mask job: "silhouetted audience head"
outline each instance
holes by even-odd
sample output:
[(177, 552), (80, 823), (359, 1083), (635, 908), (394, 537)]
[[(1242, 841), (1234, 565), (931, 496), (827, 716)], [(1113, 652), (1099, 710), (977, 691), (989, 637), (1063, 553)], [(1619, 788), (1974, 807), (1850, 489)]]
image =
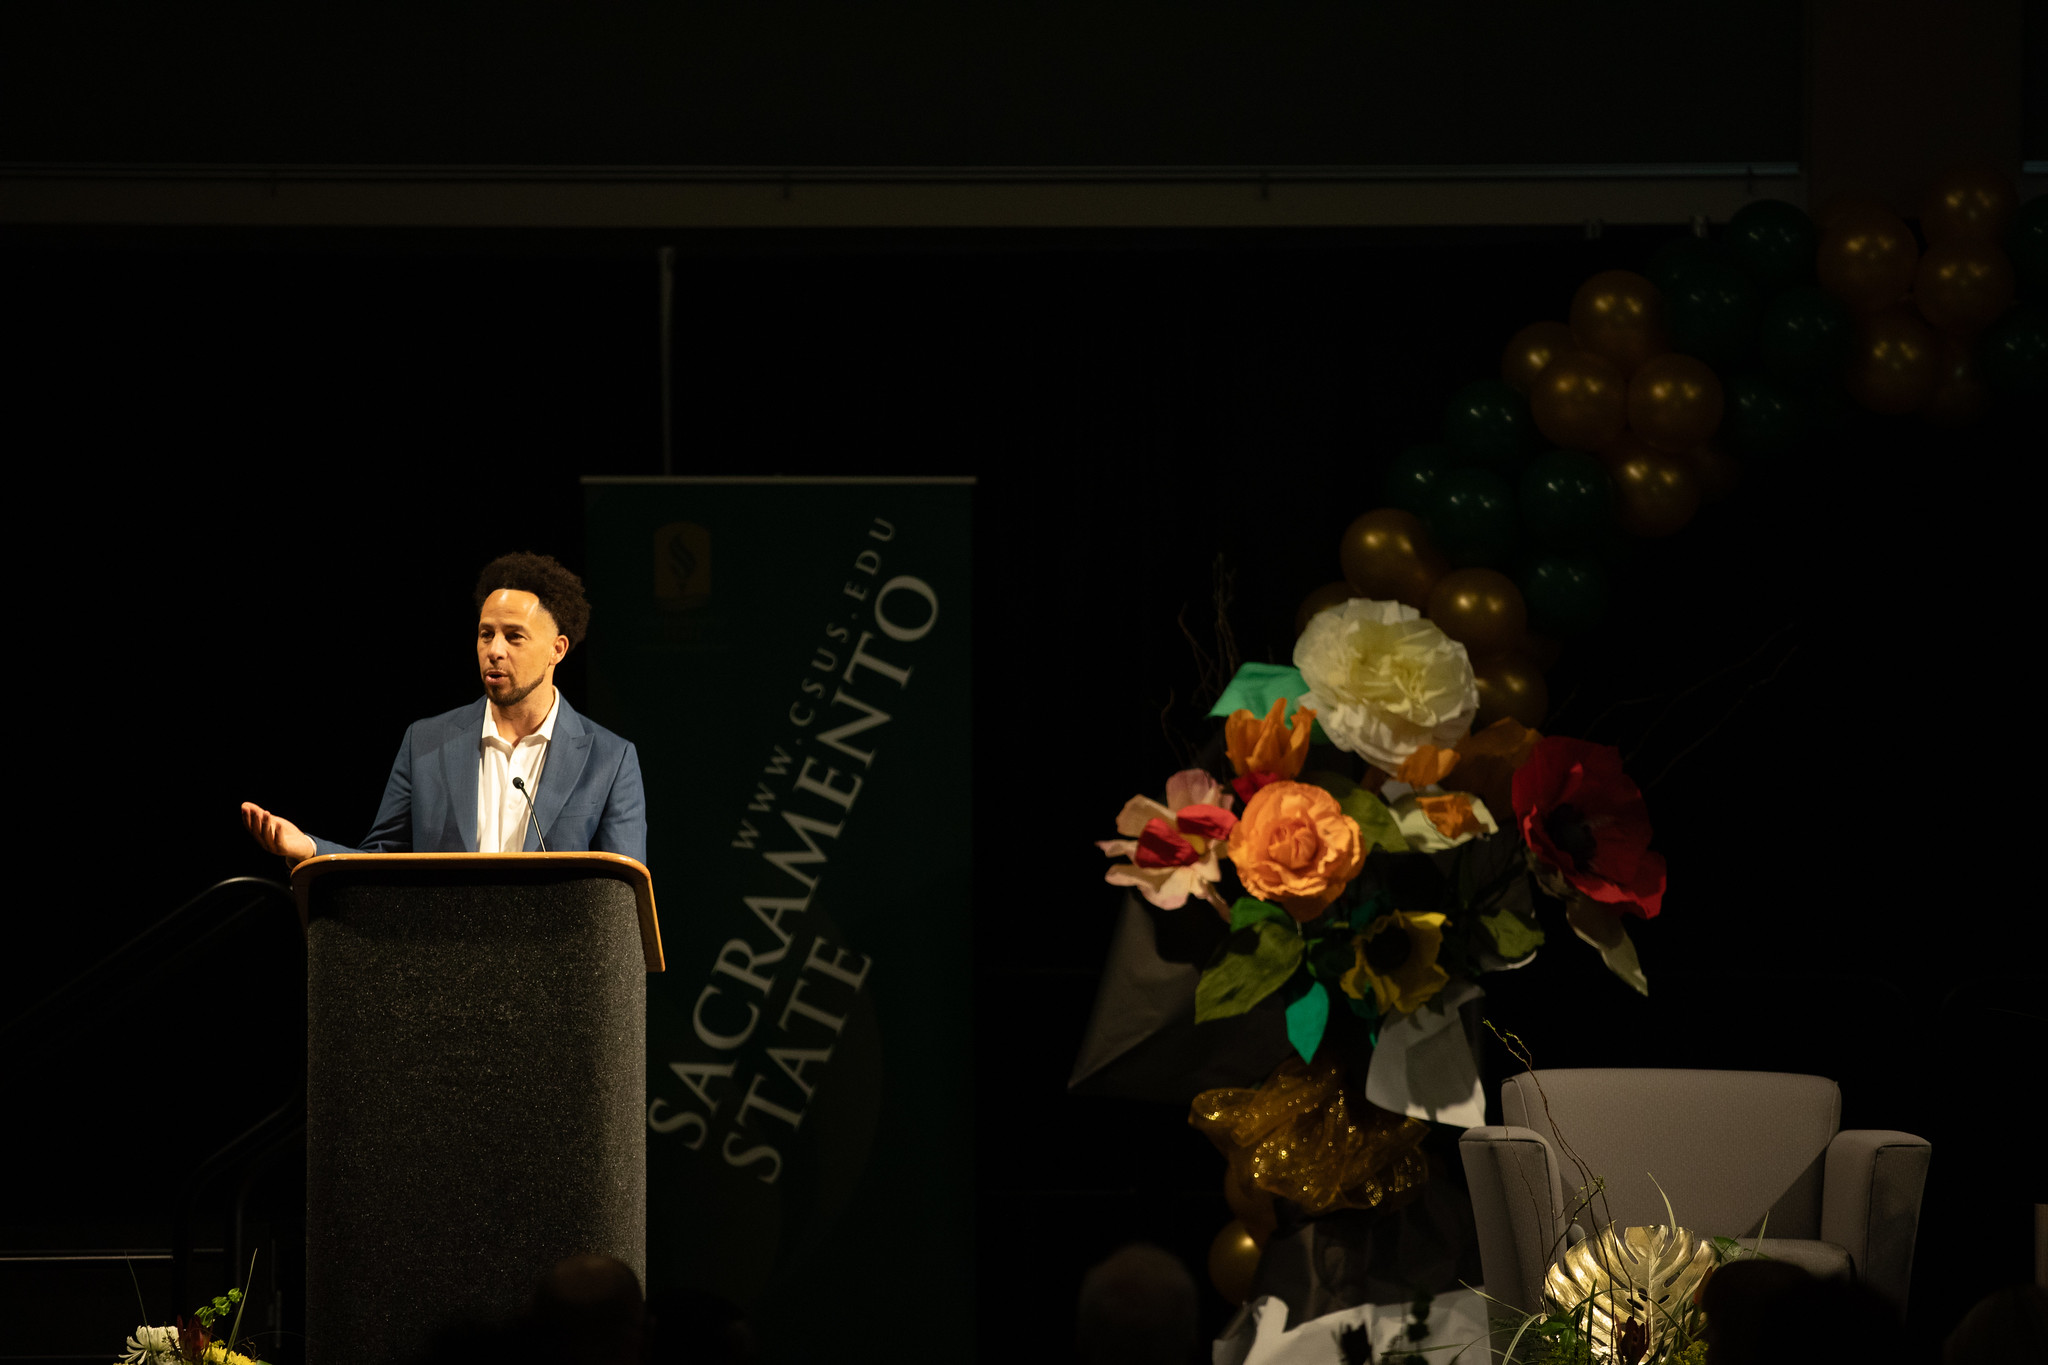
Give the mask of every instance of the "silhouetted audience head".
[(561, 1261), (535, 1283), (527, 1315), (537, 1339), (533, 1345), (549, 1359), (583, 1365), (639, 1365), (643, 1355), (646, 1311), (640, 1284), (631, 1267), (611, 1256), (578, 1255)]
[(1739, 1261), (1717, 1268), (1702, 1290), (1700, 1303), (1705, 1312), (1709, 1365), (1811, 1365), (1815, 1362), (1854, 1361), (1861, 1365), (1891, 1365), (1912, 1359), (1898, 1312), (1888, 1299), (1867, 1285), (1844, 1279), (1820, 1278), (1786, 1262), (1762, 1259)]
[(1198, 1332), (1198, 1299), (1194, 1280), (1179, 1258), (1153, 1244), (1136, 1244), (1124, 1247), (1094, 1267), (1084, 1277), (1078, 1303), (1077, 1331), (1080, 1356), (1085, 1365), (1183, 1365), (1195, 1348)]
[(1986, 1297), (1968, 1312), (1948, 1337), (1943, 1350), (1943, 1365), (2035, 1365), (2048, 1360), (2048, 1291), (2035, 1283), (1998, 1291)]

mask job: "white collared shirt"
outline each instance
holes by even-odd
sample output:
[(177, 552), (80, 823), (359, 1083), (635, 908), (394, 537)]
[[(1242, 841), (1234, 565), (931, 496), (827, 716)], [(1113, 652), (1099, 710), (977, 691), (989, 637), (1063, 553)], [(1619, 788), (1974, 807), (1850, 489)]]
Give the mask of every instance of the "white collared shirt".
[[(530, 823), (528, 796), (536, 797), (549, 743), (561, 704), (559, 688), (541, 728), (512, 744), (499, 736), (490, 703), (486, 703), (480, 739), (477, 821), (478, 852), (523, 852)], [(523, 781), (527, 796), (511, 785), (515, 775)]]

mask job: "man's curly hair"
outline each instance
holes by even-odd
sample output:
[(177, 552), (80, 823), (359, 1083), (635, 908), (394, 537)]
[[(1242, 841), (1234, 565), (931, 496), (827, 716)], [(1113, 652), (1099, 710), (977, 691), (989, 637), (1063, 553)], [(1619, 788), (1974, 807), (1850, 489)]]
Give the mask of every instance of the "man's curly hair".
[(522, 552), (500, 556), (482, 569), (474, 593), (479, 611), (492, 593), (506, 589), (533, 593), (574, 649), (581, 642), (588, 628), (590, 609), (580, 578), (551, 556)]

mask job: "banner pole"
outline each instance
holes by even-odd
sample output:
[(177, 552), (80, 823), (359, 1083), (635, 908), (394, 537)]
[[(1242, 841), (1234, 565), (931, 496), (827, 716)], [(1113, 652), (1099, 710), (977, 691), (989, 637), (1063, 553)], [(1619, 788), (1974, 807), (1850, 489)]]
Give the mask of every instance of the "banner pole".
[(661, 473), (665, 476), (673, 475), (673, 429), (672, 425), (674, 372), (673, 363), (673, 298), (675, 250), (671, 245), (658, 248), (659, 280), (661, 431)]

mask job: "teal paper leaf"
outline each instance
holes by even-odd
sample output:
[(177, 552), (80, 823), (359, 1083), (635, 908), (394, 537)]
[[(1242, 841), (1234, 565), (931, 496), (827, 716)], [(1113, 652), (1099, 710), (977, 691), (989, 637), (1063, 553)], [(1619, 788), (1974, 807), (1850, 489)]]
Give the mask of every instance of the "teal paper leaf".
[(1248, 661), (1241, 666), (1220, 695), (1209, 713), (1210, 717), (1226, 717), (1238, 709), (1250, 710), (1255, 716), (1263, 717), (1277, 697), (1287, 697), (1290, 703), (1284, 714), (1290, 719), (1295, 709), (1293, 700), (1309, 689), (1298, 668)]
[[(1240, 709), (1250, 710), (1254, 716), (1264, 718), (1277, 697), (1289, 699), (1283, 715), (1291, 720), (1297, 707), (1297, 699), (1309, 689), (1299, 670), (1292, 667), (1255, 662), (1249, 662), (1242, 665), (1218, 698), (1208, 714), (1212, 717), (1226, 717)], [(1311, 743), (1329, 743), (1318, 721), (1312, 724)]]
[(1326, 987), (1321, 982), (1313, 982), (1308, 992), (1288, 1006), (1286, 1011), (1287, 1029), (1290, 1042), (1305, 1063), (1312, 1063), (1327, 1026), (1329, 1011), (1329, 998)]
[(1230, 952), (1202, 973), (1196, 988), (1196, 1019), (1197, 1023), (1243, 1014), (1287, 981), (1300, 964), (1304, 943), (1292, 926), (1265, 919), (1256, 925), (1257, 944), (1250, 954)]

